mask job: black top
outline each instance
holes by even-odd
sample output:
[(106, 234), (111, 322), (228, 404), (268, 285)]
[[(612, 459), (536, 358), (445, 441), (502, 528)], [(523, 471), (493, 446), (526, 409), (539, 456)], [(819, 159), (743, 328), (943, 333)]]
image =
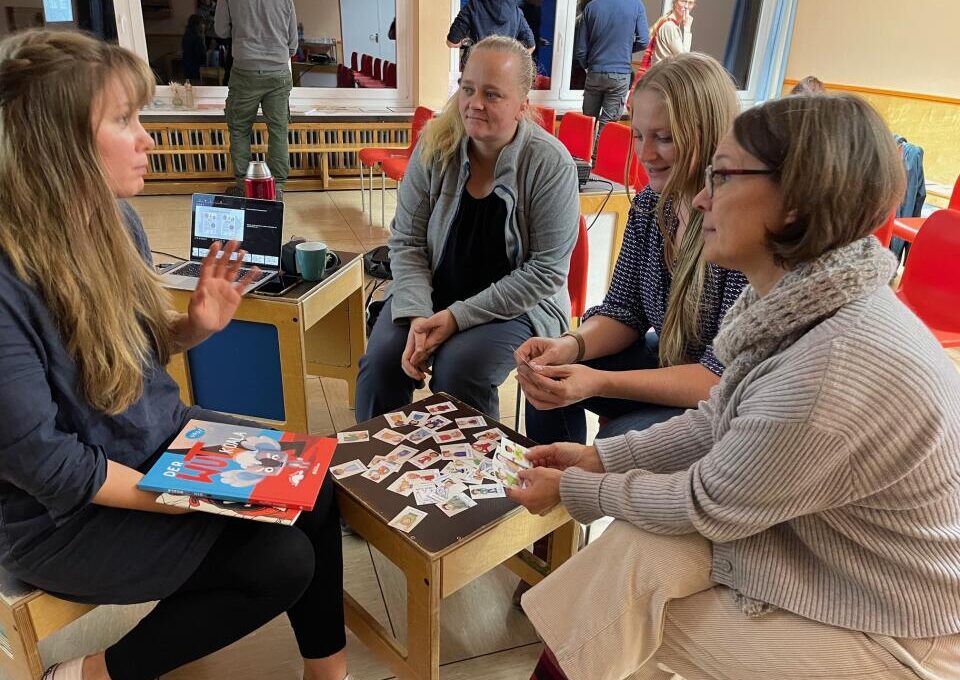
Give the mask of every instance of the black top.
[(503, 200), (493, 193), (482, 199), (473, 198), (464, 187), (457, 214), (450, 229), (438, 267), (433, 276), (433, 290), (432, 299), (435, 312), (442, 311), (454, 302), (466, 300), (508, 275), (513, 269), (507, 255), (504, 229), (506, 224), (506, 206)]

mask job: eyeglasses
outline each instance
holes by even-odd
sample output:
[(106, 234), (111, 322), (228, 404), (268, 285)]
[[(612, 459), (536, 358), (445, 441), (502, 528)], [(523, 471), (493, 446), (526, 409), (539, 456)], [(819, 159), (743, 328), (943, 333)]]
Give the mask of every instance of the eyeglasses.
[(714, 191), (716, 186), (721, 186), (728, 181), (730, 176), (747, 175), (766, 175), (773, 174), (775, 170), (769, 169), (725, 169), (715, 170), (712, 165), (708, 165), (705, 170), (705, 184), (710, 198), (714, 198)]

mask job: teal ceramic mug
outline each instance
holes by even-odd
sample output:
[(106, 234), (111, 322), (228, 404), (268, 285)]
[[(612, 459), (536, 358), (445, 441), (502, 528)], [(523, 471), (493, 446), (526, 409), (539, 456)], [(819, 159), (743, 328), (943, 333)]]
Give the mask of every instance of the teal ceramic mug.
[(325, 243), (316, 241), (297, 243), (295, 256), (297, 271), (305, 281), (319, 281), (323, 279), (327, 270), (335, 267), (340, 263), (337, 255), (329, 250)]

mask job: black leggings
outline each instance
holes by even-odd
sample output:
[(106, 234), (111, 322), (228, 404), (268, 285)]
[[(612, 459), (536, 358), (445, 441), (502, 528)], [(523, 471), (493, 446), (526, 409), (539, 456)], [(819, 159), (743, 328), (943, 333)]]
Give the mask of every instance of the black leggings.
[(150, 680), (220, 649), (254, 631), (286, 610), (304, 659), (325, 658), (346, 647), (342, 587), (343, 562), (339, 516), (333, 497), (333, 485), (328, 477), (312, 512), (303, 512), (293, 527), (243, 520), (230, 520), (195, 572), (176, 592), (159, 602), (128, 634), (106, 650), (106, 664), (112, 680)]

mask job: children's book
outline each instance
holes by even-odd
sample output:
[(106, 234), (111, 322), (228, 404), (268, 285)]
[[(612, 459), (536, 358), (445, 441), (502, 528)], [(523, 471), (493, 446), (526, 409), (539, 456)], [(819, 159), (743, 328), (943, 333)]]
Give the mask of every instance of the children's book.
[(207, 512), (237, 518), (286, 525), (292, 525), (300, 515), (300, 510), (264, 505), (249, 505), (244, 503), (170, 493), (163, 493), (157, 496), (156, 502), (160, 504), (186, 508), (196, 511)]
[(309, 510), (313, 508), (337, 443), (337, 439), (191, 419), (137, 486), (146, 491), (197, 496), (254, 505), (268, 505), (292, 509)]

